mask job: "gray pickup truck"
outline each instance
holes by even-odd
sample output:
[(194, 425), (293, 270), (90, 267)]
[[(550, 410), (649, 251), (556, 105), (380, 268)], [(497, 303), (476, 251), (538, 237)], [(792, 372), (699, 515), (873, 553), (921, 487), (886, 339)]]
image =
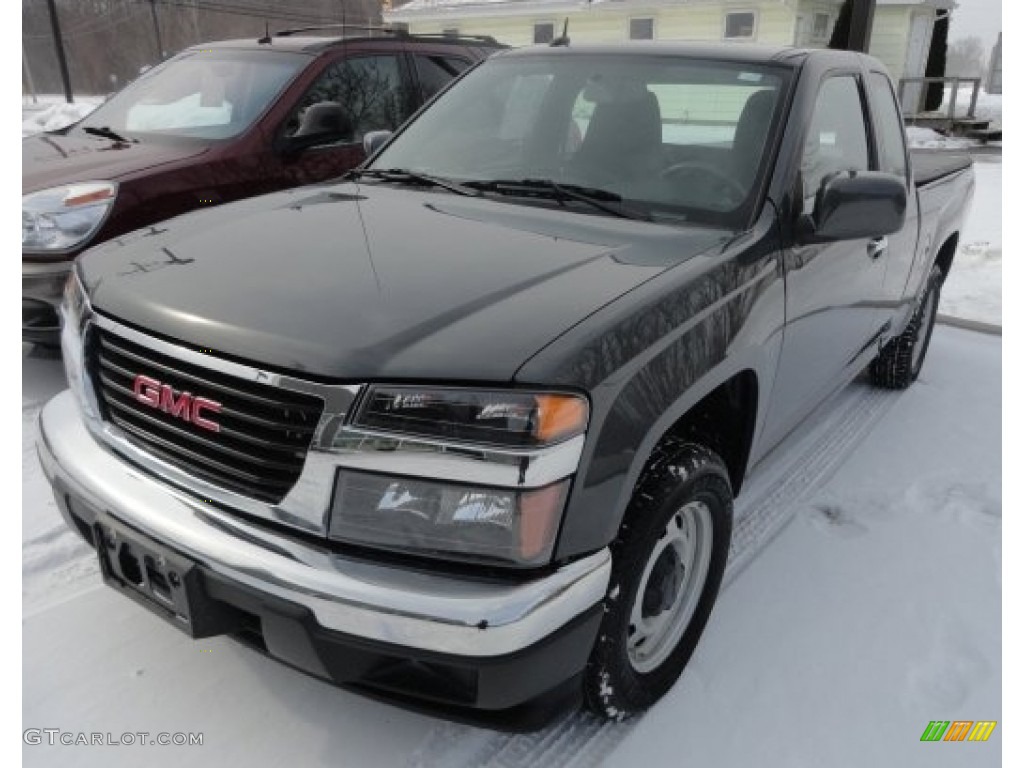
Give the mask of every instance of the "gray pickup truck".
[(196, 637), (225, 633), (304, 671), (398, 703), (501, 724), (538, 722), (566, 703), (581, 700), (604, 717), (622, 718), (650, 706), (672, 686), (694, 651), (716, 600), (729, 552), (735, 497), (768, 454), (827, 397), (864, 371), (877, 386), (903, 389), (919, 375), (974, 183), (969, 160), (911, 165), (891, 81), (879, 61), (850, 52), (672, 44), (539, 47), (498, 52), (433, 99), (393, 136), (371, 136), (372, 159), (344, 178), (194, 213), (104, 243), (79, 258), (64, 299), (62, 341), (70, 389), (41, 412), (39, 455), (67, 522), (95, 547), (106, 583)]

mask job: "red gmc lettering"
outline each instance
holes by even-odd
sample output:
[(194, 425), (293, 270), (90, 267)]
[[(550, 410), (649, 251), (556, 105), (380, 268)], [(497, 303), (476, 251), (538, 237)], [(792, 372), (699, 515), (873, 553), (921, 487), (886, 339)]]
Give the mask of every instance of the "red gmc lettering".
[(150, 377), (140, 374), (135, 377), (133, 384), (133, 394), (137, 401), (152, 408), (160, 410), (172, 416), (193, 424), (203, 429), (214, 432), (220, 432), (220, 425), (203, 415), (220, 413), (222, 407), (220, 403), (204, 397), (194, 396), (186, 391), (178, 393), (170, 385), (162, 383)]
[(133, 390), (135, 397), (138, 401), (155, 408), (160, 408), (161, 394), (160, 389), (161, 385), (159, 381), (143, 375), (137, 375), (134, 381)]
[(193, 400), (191, 414), (191, 422), (197, 426), (210, 431), (219, 432), (221, 428), (219, 424), (203, 417), (201, 411), (205, 410), (214, 413), (220, 413), (221, 409), (221, 404), (203, 397), (197, 397)]
[(190, 393), (186, 392), (182, 392), (176, 399), (174, 389), (170, 386), (165, 384), (161, 386), (160, 395), (160, 409), (166, 413), (179, 418), (189, 419), (192, 397)]

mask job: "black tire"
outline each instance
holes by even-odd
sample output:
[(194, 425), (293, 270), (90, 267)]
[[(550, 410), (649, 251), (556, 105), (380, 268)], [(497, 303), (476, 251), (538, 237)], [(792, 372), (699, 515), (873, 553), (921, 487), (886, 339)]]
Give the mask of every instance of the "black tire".
[[(584, 692), (587, 708), (608, 719), (621, 720), (652, 705), (676, 682), (696, 647), (715, 603), (726, 565), (732, 529), (732, 491), (726, 466), (715, 453), (698, 444), (669, 437), (660, 445), (639, 479), (617, 538), (611, 545), (613, 565), (603, 621), (585, 673)], [(706, 575), (693, 612), (674, 647), (669, 640), (663, 644), (669, 654), (655, 668), (639, 672), (629, 655), (630, 616), (636, 600), (642, 600), (639, 609), (646, 610), (645, 596), (637, 595), (647, 566), (672, 520), (695, 502), (702, 502), (709, 512), (711, 534)], [(683, 569), (681, 564), (674, 581), (676, 589)], [(659, 590), (657, 600), (666, 599)]]
[(934, 266), (913, 317), (902, 334), (890, 340), (869, 366), (869, 375), (873, 384), (880, 387), (899, 390), (908, 388), (918, 378), (925, 359), (934, 327), (944, 275), (940, 267)]

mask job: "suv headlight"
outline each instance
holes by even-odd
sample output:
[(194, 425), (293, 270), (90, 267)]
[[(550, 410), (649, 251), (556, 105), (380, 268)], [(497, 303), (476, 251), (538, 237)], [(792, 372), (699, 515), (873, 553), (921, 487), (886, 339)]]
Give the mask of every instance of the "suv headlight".
[[(576, 394), (446, 388), (440, 389), (397, 386), (373, 386), (354, 415), (352, 430), (358, 434), (379, 436), (364, 438), (360, 450), (394, 455), (386, 471), (341, 466), (338, 471), (329, 524), (329, 537), (348, 543), (462, 561), (521, 567), (541, 566), (550, 560), (589, 418), (588, 400)], [(519, 477), (540, 456), (562, 468), (539, 487), (490, 485), (485, 465), (489, 462), (521, 467)], [(444, 462), (416, 461), (424, 453), (443, 456), (469, 470), (471, 477), (447, 478), (443, 470), (429, 475), (411, 470), (412, 466), (440, 468)], [(571, 462), (562, 461), (561, 453), (570, 457)]]
[(78, 183), (34, 192), (23, 196), (23, 236), (22, 247), (24, 251), (65, 251), (80, 245), (94, 234), (106, 218), (116, 198), (117, 186), (114, 182), (97, 181)]

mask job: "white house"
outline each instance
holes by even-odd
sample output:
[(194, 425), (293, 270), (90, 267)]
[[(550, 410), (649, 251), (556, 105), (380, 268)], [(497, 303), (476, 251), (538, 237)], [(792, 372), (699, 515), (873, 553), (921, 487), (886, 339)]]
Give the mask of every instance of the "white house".
[[(560, 33), (564, 21), (568, 19), (571, 40), (579, 42), (603, 42), (632, 39), (755, 42), (768, 44), (822, 47), (827, 44), (843, 0), (589, 0), (413, 0), (399, 8), (384, 11), (384, 21), (406, 23), (411, 32), (485, 34), (514, 46), (548, 42)], [(936, 15), (956, 8), (955, 0), (877, 0), (870, 51), (887, 65), (894, 77), (923, 76)]]

